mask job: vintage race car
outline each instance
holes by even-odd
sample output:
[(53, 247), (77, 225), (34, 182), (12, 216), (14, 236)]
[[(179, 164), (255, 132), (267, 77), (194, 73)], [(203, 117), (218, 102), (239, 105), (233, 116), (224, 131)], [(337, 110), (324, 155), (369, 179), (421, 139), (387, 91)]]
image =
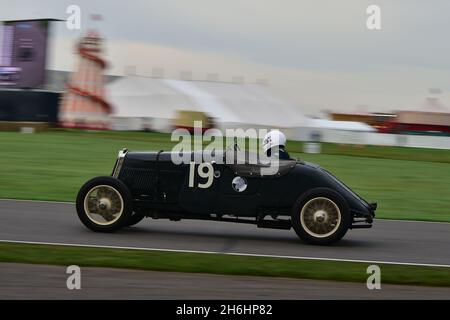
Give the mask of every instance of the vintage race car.
[[(83, 224), (91, 230), (99, 232), (114, 232), (124, 227), (134, 225), (146, 217), (176, 221), (183, 219), (195, 219), (254, 224), (262, 228), (294, 229), (298, 236), (307, 243), (318, 244), (330, 244), (339, 240), (345, 235), (348, 229), (371, 228), (377, 205), (364, 200), (329, 172), (317, 165), (299, 160), (280, 160), (278, 169), (275, 173), (265, 174), (261, 173), (266, 164), (258, 163), (237, 163), (202, 162), (194, 161), (199, 154), (190, 153), (191, 162), (180, 164), (172, 162), (172, 152), (130, 152), (125, 149), (120, 151), (111, 176), (96, 177), (86, 182), (79, 191), (76, 202), (77, 213)], [(223, 151), (223, 157), (230, 151)]]

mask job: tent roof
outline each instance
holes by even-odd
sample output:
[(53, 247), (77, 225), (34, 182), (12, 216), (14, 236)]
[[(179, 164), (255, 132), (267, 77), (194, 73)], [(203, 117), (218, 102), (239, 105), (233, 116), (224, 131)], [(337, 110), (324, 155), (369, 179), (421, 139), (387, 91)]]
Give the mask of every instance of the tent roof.
[(366, 123), (350, 121), (337, 121), (325, 119), (310, 119), (307, 125), (307, 127), (326, 129), (342, 130), (353, 131), (366, 131), (371, 132), (376, 131), (375, 129)]
[(205, 81), (187, 81), (167, 79), (159, 79), (134, 76), (127, 76), (110, 83), (107, 87), (109, 100), (113, 107), (116, 116), (127, 117), (137, 117), (174, 118), (177, 110), (185, 110), (202, 111), (215, 118), (217, 122), (230, 123), (257, 124), (278, 127), (293, 127), (303, 125), (305, 119), (301, 112), (294, 106), (275, 97), (271, 94), (266, 86), (257, 84), (243, 84)]

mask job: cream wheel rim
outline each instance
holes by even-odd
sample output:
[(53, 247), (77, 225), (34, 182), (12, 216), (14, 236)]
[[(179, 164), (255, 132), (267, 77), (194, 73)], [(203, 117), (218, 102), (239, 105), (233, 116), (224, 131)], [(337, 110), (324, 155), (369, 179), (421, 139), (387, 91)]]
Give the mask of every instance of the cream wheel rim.
[(123, 212), (124, 204), (121, 194), (114, 188), (108, 185), (98, 185), (89, 190), (84, 199), (84, 209), (88, 218), (97, 225), (110, 225), (116, 222), (121, 216)]
[(303, 207), (300, 213), (300, 219), (303, 229), (310, 235), (317, 238), (324, 238), (334, 234), (341, 224), (341, 213), (339, 207), (330, 199), (323, 197), (317, 197), (308, 201)]

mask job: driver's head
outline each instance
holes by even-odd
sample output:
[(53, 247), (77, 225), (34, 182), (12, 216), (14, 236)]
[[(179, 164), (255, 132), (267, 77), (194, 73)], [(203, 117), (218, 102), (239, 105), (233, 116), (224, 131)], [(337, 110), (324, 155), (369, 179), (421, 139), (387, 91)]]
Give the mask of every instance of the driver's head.
[(272, 130), (266, 134), (263, 140), (263, 146), (262, 144), (263, 149), (267, 156), (270, 156), (272, 152), (271, 151), (274, 147), (283, 148), (285, 148), (286, 142), (286, 137), (281, 131), (277, 130)]

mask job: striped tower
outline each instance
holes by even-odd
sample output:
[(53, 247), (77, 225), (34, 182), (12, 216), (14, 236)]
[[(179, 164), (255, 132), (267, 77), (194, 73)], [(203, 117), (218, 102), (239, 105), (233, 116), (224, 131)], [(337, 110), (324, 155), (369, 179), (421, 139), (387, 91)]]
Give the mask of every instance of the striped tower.
[(59, 123), (61, 127), (70, 128), (78, 128), (99, 130), (106, 129), (110, 129), (110, 124), (109, 115), (111, 112), (111, 108), (105, 98), (103, 72), (106, 67), (106, 62), (101, 57), (102, 50), (101, 45), (102, 40), (95, 31), (89, 31), (85, 37), (81, 39), (77, 47), (77, 52), (79, 56), (79, 61), (78, 70), (72, 73), (67, 89), (60, 104), (59, 117)]

